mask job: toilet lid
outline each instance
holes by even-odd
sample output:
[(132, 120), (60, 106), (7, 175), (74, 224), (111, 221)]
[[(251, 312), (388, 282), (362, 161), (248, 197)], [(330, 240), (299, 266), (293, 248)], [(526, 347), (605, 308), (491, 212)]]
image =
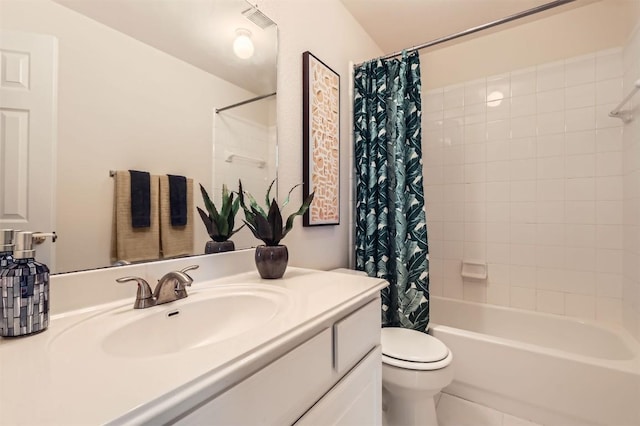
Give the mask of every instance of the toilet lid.
[(381, 343), (383, 355), (400, 360), (421, 363), (429, 363), (441, 361), (449, 355), (449, 350), (441, 341), (425, 333), (409, 329), (393, 327), (386, 327), (381, 329)]

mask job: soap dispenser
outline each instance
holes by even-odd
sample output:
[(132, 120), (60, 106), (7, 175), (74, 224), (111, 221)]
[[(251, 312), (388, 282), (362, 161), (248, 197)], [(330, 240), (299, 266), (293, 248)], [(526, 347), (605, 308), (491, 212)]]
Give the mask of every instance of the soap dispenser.
[(46, 236), (54, 236), (54, 234), (48, 234), (29, 232), (15, 232), (13, 262), (0, 269), (0, 326), (0, 336), (6, 337), (27, 335), (43, 331), (48, 327), (49, 319), (49, 270), (47, 266), (35, 261), (34, 239), (40, 239)]
[(15, 231), (10, 229), (0, 229), (0, 270), (5, 269), (8, 265), (13, 263), (13, 243), (14, 235)]

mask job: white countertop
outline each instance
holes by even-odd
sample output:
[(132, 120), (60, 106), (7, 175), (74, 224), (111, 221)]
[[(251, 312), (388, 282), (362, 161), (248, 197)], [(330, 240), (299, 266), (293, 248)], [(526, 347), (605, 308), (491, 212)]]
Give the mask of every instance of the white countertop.
[[(237, 283), (257, 283), (282, 289), (287, 293), (289, 301), (286, 313), (256, 328), (218, 343), (154, 357), (124, 357), (107, 353), (100, 347), (97, 336), (86, 327), (86, 339), (63, 340), (65, 331), (91, 317), (108, 310), (120, 309), (130, 315), (130, 311), (120, 307), (129, 307), (134, 314), (161, 309), (172, 310), (189, 298), (142, 310), (133, 311), (133, 298), (52, 316), (48, 330), (40, 334), (18, 338), (0, 339), (0, 408), (2, 425), (31, 425), (60, 424), (69, 425), (141, 423), (147, 422), (160, 423), (203, 401), (203, 392), (210, 396), (219, 393), (317, 333), (355, 308), (378, 296), (379, 290), (388, 284), (384, 281), (368, 277), (302, 269), (289, 267), (282, 280), (261, 280), (255, 271), (207, 281), (196, 280), (188, 291), (193, 296), (215, 286)], [(202, 324), (201, 327), (216, 327), (216, 324)], [(163, 333), (161, 328), (148, 333)]]

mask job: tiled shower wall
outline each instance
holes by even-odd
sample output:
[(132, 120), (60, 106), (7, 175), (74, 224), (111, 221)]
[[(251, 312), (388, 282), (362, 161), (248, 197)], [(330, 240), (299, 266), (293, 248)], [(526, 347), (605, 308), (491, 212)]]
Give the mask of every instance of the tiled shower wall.
[[(625, 108), (634, 108), (634, 119), (624, 127), (623, 160), (624, 195), (623, 200), (624, 263), (623, 299), (623, 315), (625, 327), (640, 341), (640, 94), (639, 92)], [(635, 81), (640, 80), (640, 23), (625, 48), (623, 57), (624, 79), (624, 95), (631, 92)]]
[[(609, 113), (623, 97), (623, 65), (621, 48), (537, 66), (428, 91), (423, 96), (423, 138), (426, 205), (429, 230), (431, 294), (622, 324), (623, 284), (623, 129), (621, 120), (608, 117)], [(488, 280), (463, 280), (460, 274), (462, 260), (485, 260), (488, 264)]]

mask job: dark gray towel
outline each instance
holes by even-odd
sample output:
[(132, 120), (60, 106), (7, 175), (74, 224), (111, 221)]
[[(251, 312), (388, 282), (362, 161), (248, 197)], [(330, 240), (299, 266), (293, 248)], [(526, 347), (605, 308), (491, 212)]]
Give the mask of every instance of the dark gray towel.
[(185, 226), (187, 223), (187, 180), (185, 176), (167, 175), (169, 182), (170, 211), (171, 223), (172, 226)]
[(150, 181), (150, 174), (146, 172), (137, 171), (129, 169), (131, 185), (131, 205), (132, 227), (135, 228), (143, 228), (151, 226), (151, 218)]

